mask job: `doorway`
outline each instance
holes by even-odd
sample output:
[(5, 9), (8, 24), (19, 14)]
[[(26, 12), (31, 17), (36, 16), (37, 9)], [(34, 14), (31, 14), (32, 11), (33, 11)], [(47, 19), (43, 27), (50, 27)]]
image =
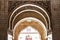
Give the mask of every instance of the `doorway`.
[[(45, 26), (42, 21), (41, 21), (36, 18), (30, 17), (26, 17), (28, 18), (25, 18), (21, 20), (18, 22), (17, 23), (15, 26), (13, 33), (14, 39), (15, 40), (26, 40), (24, 39), (29, 40), (31, 39), (32, 40), (37, 40), (38, 39), (39, 40), (46, 40), (47, 38), (47, 31), (45, 27)], [(38, 38), (36, 39), (34, 38)]]

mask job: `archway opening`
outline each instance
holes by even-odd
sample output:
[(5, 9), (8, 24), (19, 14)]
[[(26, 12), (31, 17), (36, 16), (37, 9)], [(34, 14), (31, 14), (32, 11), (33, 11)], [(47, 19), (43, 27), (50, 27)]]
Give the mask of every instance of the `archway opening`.
[(43, 22), (37, 19), (32, 17), (27, 17), (29, 18), (25, 18), (21, 20), (16, 24), (13, 32), (14, 40), (18, 40), (18, 36), (20, 31), (21, 33), (21, 30), (27, 28), (25, 27), (30, 26), (36, 29), (36, 31), (37, 29), (40, 35), (41, 33), (41, 37), (40, 40), (46, 40), (47, 38), (47, 29), (46, 29), (44, 24), (42, 23)]
[(27, 26), (25, 29), (21, 30), (21, 31), (18, 36), (18, 40), (41, 40), (41, 36), (37, 30), (30, 26)]
[[(31, 27), (34, 27), (34, 29), (36, 29), (41, 34), (41, 37), (42, 37), (41, 40), (45, 40), (47, 38), (47, 35), (48, 35), (47, 32), (49, 30), (46, 27), (50, 27), (50, 19), (49, 16), (47, 13), (44, 9), (39, 6), (33, 4), (25, 4), (25, 5), (20, 6), (13, 11), (12, 15), (10, 16), (10, 19), (9, 19), (9, 29), (11, 31), (12, 34), (11, 34), (12, 35), (12, 40), (17, 40), (18, 39), (18, 36), (20, 33), (22, 29), (24, 29), (26, 27), (27, 28), (27, 26), (31, 26)], [(28, 17), (27, 15), (26, 17), (23, 17), (24, 20), (26, 21), (21, 21), (22, 19), (20, 15), (21, 15), (21, 12), (24, 13), (24, 15), (26, 15), (26, 13), (23, 12), (29, 12), (30, 11), (30, 14), (31, 14), (31, 10), (32, 12), (36, 12), (36, 14), (39, 14), (41, 16), (41, 18), (40, 17), (38, 18), (38, 16), (36, 18), (33, 18), (33, 19), (32, 18), (26, 18), (26, 17)], [(12, 26), (18, 17), (17, 16), (19, 15), (20, 16), (19, 18), (21, 18), (21, 20), (19, 19), (19, 21), (17, 21), (16, 25)], [(44, 25), (43, 21), (39, 20), (39, 21), (35, 20), (37, 18), (38, 19), (40, 18), (40, 19), (43, 18), (43, 20), (46, 20), (44, 21), (47, 26)], [(20, 9), (24, 8), (25, 10), (20, 11)], [(23, 27), (21, 30), (19, 30), (20, 28), (19, 27)], [(25, 22), (27, 22), (28, 25), (26, 25), (26, 23)], [(32, 16), (29, 16), (29, 17), (32, 17), (34, 14)], [(24, 18), (26, 18), (27, 19), (27, 21)], [(32, 22), (31, 19), (34, 21)], [(42, 29), (43, 33), (41, 32)], [(25, 6), (27, 9), (25, 9)], [(35, 9), (36, 7), (37, 9)], [(37, 9), (39, 9), (38, 11)], [(37, 24), (36, 26), (35, 24)], [(23, 25), (25, 25), (24, 27)], [(12, 28), (12, 30), (10, 28)], [(39, 11), (39, 10), (41, 10)], [(22, 24), (23, 23), (23, 25)], [(36, 23), (34, 24), (34, 23)], [(15, 27), (13, 28), (13, 27)], [(42, 27), (40, 28), (40, 27)], [(17, 28), (19, 28), (17, 29)], [(41, 28), (43, 28), (41, 29)], [(32, 8), (31, 7), (32, 7)], [(30, 8), (31, 8), (31, 9)], [(33, 9), (34, 9), (34, 10)], [(19, 12), (18, 12), (19, 11)], [(41, 12), (41, 13), (40, 13)], [(35, 17), (35, 16), (34, 16)], [(29, 20), (28, 20), (29, 19)], [(21, 21), (21, 22), (20, 21)], [(27, 22), (28, 21), (28, 22)], [(37, 22), (36, 22), (37, 21)], [(40, 22), (39, 22), (40, 21)], [(25, 23), (25, 24), (24, 24)], [(32, 23), (33, 23), (33, 24)], [(34, 25), (33, 24), (34, 24)], [(18, 26), (17, 25), (18, 25)], [(20, 25), (20, 26), (19, 26)], [(44, 25), (44, 26), (43, 26)], [(37, 27), (38, 27), (38, 28)], [(18, 32), (17, 32), (18, 31)], [(17, 34), (16, 34), (17, 33)]]

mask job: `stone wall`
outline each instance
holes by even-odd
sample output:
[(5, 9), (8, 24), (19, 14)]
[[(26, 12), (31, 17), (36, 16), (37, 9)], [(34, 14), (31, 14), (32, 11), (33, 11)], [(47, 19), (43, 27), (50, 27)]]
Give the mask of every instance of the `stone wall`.
[(9, 14), (5, 12), (5, 7), (4, 0), (0, 0), (0, 40), (7, 40), (7, 33), (8, 21), (8, 16), (7, 15)]
[(60, 40), (59, 36), (60, 38), (60, 0), (51, 0), (51, 14), (52, 12), (51, 16), (52, 14), (51, 20), (52, 18), (52, 22), (53, 34), (53, 40)]

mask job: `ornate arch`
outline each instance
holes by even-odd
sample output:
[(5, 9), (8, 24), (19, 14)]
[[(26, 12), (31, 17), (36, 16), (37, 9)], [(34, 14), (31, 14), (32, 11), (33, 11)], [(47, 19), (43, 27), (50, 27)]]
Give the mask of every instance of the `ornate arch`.
[[(11, 15), (9, 20), (9, 28), (12, 27), (11, 25), (13, 25), (13, 22), (11, 22), (12, 21), (12, 18), (13, 18), (13, 21), (14, 21), (15, 18), (16, 16), (13, 18), (13, 15), (15, 15), (16, 11), (18, 11), (20, 9), (24, 7), (29, 7), (30, 6), (30, 7), (34, 7), (41, 10), (41, 11), (44, 12), (45, 16), (42, 13), (40, 15), (42, 14), (43, 15), (43, 18), (45, 19), (46, 23), (48, 25), (48, 27), (50, 27), (50, 19), (49, 16), (47, 13), (42, 7), (33, 4), (24, 4), (25, 5), (20, 6), (14, 10), (13, 13)], [(17, 13), (17, 15), (20, 13)], [(21, 10), (24, 11), (24, 10)], [(27, 10), (27, 9), (26, 9)], [(30, 10), (30, 9), (29, 9)], [(32, 10), (32, 9), (31, 9)], [(36, 11), (35, 11), (36, 12)], [(46, 16), (46, 17), (45, 17)], [(48, 23), (47, 23), (48, 22)]]
[[(46, 40), (47, 36), (47, 31), (44, 24), (42, 24), (44, 23), (39, 20), (35, 18), (31, 18), (32, 17), (28, 18), (30, 17), (23, 19), (18, 22), (15, 26), (13, 32), (14, 40), (18, 40), (18, 36), (19, 32), (22, 32), (20, 31), (28, 26), (31, 26), (36, 29), (37, 29), (40, 34), (41, 34), (41, 38), (42, 40)], [(27, 21), (27, 19), (31, 19), (29, 18), (34, 19), (31, 21)]]

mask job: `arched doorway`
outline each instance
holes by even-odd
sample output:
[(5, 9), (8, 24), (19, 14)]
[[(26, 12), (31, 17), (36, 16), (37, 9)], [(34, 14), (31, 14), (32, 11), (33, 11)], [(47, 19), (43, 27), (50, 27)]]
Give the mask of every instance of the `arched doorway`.
[[(11, 31), (13, 38), (11, 39), (15, 40), (19, 40), (17, 39), (21, 37), (17, 36), (20, 35), (21, 31), (28, 27), (29, 26), (37, 31), (37, 32), (40, 36), (41, 38), (39, 39), (44, 40), (48, 39), (47, 38), (47, 34), (48, 36), (47, 32), (49, 31), (50, 25), (50, 19), (48, 14), (42, 7), (32, 4), (26, 4), (21, 6), (20, 6), (13, 11), (10, 17), (9, 22), (9, 30)], [(23, 20), (23, 21), (22, 22), (22, 20)], [(37, 22), (37, 20), (38, 20), (38, 21)]]
[(18, 40), (41, 40), (41, 35), (40, 34), (36, 29), (31, 26), (28, 26), (22, 30), (21, 31), (18, 36)]
[[(26, 37), (26, 34), (28, 35), (28, 34), (31, 36), (32, 36), (32, 40), (34, 38), (34, 36), (32, 36), (33, 35), (35, 34), (36, 37), (38, 37), (38, 40), (46, 40), (47, 39), (47, 31), (44, 24), (42, 23), (42, 21), (38, 20), (39, 19), (33, 18), (33, 17), (28, 17), (28, 18), (25, 18), (21, 20), (16, 24), (13, 32), (14, 39), (13, 40), (20, 40), (18, 39), (20, 36), (19, 36), (19, 33), (21, 33), (23, 29), (24, 30), (24, 33), (21, 34), (20, 35), (22, 35), (22, 37), (24, 36), (22, 34), (25, 34)], [(33, 32), (31, 32), (31, 31), (27, 32), (28, 30), (32, 30)], [(36, 31), (32, 29), (36, 29)], [(26, 29), (27, 31), (25, 31)], [(34, 33), (34, 31), (36, 32)], [(35, 33), (37, 33), (36, 35)], [(37, 35), (39, 35), (39, 37)], [(27, 29), (29, 29), (27, 30)], [(33, 33), (34, 33), (34, 34)], [(32, 34), (32, 35), (31, 34)], [(18, 37), (19, 36), (19, 37)], [(23, 38), (22, 39), (23, 39)], [(40, 39), (39, 39), (40, 38)], [(25, 40), (25, 39), (24, 39)], [(37, 40), (37, 39), (36, 40)]]

